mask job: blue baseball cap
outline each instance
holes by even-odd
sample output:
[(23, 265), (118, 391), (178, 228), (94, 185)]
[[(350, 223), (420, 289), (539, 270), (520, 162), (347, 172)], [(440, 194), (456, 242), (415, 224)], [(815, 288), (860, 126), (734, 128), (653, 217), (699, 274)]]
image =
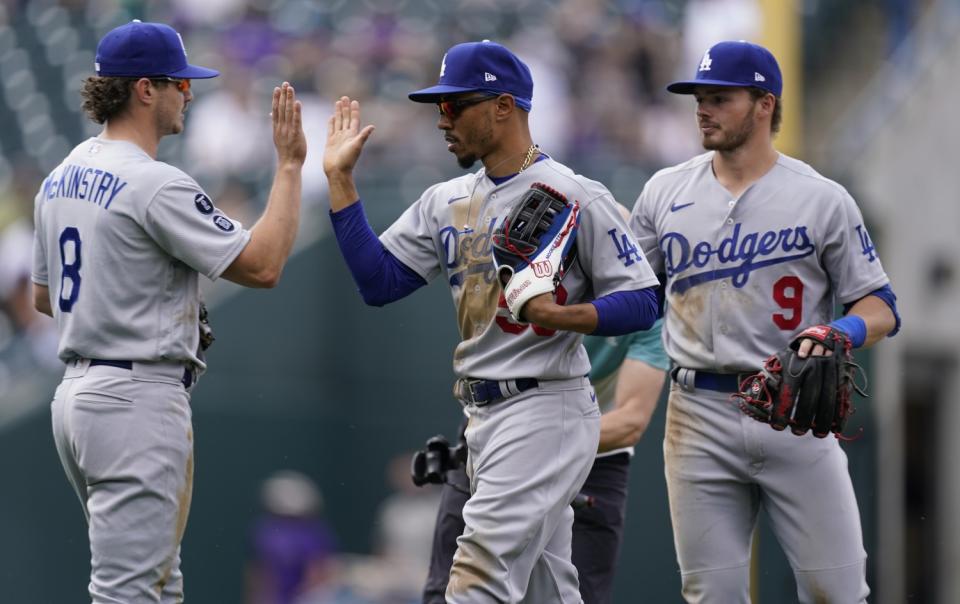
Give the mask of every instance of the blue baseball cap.
[(435, 86), (412, 92), (408, 96), (412, 101), (426, 103), (435, 103), (445, 96), (453, 94), (480, 91), (498, 94), (511, 94), (515, 99), (516, 105), (529, 112), (532, 106), (533, 83), (530, 70), (520, 59), (504, 46), (488, 40), (477, 42), (462, 43), (451, 47), (443, 57), (440, 73), (439, 83)]
[(667, 91), (678, 94), (693, 94), (695, 86), (703, 85), (759, 88), (781, 97), (783, 83), (780, 69), (776, 60), (770, 51), (759, 45), (741, 40), (719, 42), (706, 51), (699, 65), (694, 79), (674, 82), (667, 86)]
[(187, 79), (203, 79), (216, 77), (220, 74), (217, 70), (191, 65), (187, 61), (187, 54), (180, 34), (168, 25), (135, 20), (110, 31), (101, 39), (97, 47), (95, 68), (98, 76), (111, 77), (130, 77), (163, 76)]

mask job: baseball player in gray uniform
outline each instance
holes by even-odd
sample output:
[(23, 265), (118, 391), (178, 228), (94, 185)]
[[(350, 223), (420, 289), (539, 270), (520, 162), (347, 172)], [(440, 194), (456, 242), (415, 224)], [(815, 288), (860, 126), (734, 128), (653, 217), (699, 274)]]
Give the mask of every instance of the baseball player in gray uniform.
[(216, 77), (217, 71), (189, 64), (180, 35), (168, 25), (135, 21), (108, 32), (97, 45), (96, 73), (83, 84), (84, 110), (104, 131), (78, 145), (45, 179), (35, 199), (34, 284), (36, 309), (56, 318), (59, 330), (59, 354), (67, 369), (52, 402), (53, 433), (60, 460), (88, 518), (91, 555), (90, 598), (96, 603), (182, 602), (184, 596), (179, 551), (190, 505), (193, 479), (193, 439), (189, 401), (191, 389), (206, 366), (202, 351), (212, 340), (198, 291), (199, 273), (253, 287), (274, 287), (291, 249), (299, 221), (301, 172), (306, 152), (300, 104), (287, 82), (272, 92), (273, 136), (278, 158), (277, 172), (264, 214), (249, 231), (222, 213), (189, 175), (155, 158), (161, 137), (183, 131), (186, 108), (192, 99), (191, 79)]
[[(483, 169), (430, 187), (378, 239), (365, 219), (351, 173), (373, 126), (360, 127), (359, 103), (343, 96), (335, 105), (323, 162), (330, 188), (332, 221), (343, 255), (367, 304), (380, 305), (399, 299), (441, 274), (450, 287), (462, 339), (454, 354), (455, 390), (469, 417), (466, 433), (471, 496), (463, 511), (465, 524), (453, 563), (446, 598), (451, 603), (526, 602), (581, 602), (576, 572), (570, 561), (572, 510), (570, 506), (590, 470), (599, 440), (600, 414), (588, 377), (589, 363), (579, 334), (616, 335), (649, 328), (658, 316), (654, 290), (659, 283), (638, 248), (608, 190), (553, 160), (532, 143), (527, 121), (534, 86), (527, 66), (504, 46), (488, 41), (455, 45), (444, 55), (438, 85), (409, 94), (413, 101), (437, 104), (441, 112), (437, 126), (460, 165), (466, 169), (479, 160)], [(581, 225), (575, 239), (578, 258), (554, 292), (533, 297), (518, 309), (518, 320), (509, 312), (492, 261), (491, 236), (501, 219), (534, 183), (544, 183), (580, 206)]]
[[(742, 372), (756, 373), (768, 356), (784, 347), (808, 327), (826, 324), (848, 335), (854, 347), (871, 345), (900, 328), (894, 296), (856, 204), (846, 190), (801, 162), (777, 152), (771, 141), (780, 124), (782, 79), (775, 57), (763, 47), (742, 41), (717, 43), (705, 53), (693, 80), (672, 83), (668, 91), (695, 96), (700, 137), (707, 153), (653, 175), (634, 206), (630, 224), (654, 270), (665, 275), (666, 312), (663, 343), (673, 366), (664, 448), (670, 508), (685, 599), (692, 603), (748, 602), (748, 573), (751, 538), (761, 506), (765, 511), (795, 573), (800, 602), (864, 602), (868, 594), (860, 520), (845, 455), (836, 438), (819, 439), (776, 430), (743, 414), (728, 398), (738, 390)], [(807, 338), (799, 341), (798, 356), (825, 355), (824, 348)], [(836, 303), (844, 306), (844, 317), (834, 320)]]
[[(610, 602), (625, 521), (630, 461), (633, 455), (633, 448), (645, 431), (658, 401), (669, 364), (661, 342), (661, 319), (651, 329), (617, 337), (584, 336), (583, 343), (591, 362), (590, 379), (594, 385), (601, 412), (601, 434), (596, 458), (574, 506), (574, 516), (571, 560), (577, 569), (581, 595), (585, 604), (605, 604)], [(469, 483), (464, 468), (459, 466), (446, 472), (434, 532), (429, 573), (424, 587), (423, 604), (443, 604), (458, 536), (464, 531), (463, 508), (470, 496)]]

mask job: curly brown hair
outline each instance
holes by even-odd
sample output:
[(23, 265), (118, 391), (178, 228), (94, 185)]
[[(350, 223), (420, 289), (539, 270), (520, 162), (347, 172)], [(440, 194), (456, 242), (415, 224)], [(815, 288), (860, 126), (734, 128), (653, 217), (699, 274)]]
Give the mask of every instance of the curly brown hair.
[(130, 97), (133, 84), (137, 80), (133, 78), (126, 78), (91, 76), (84, 80), (80, 93), (83, 99), (82, 108), (91, 120), (99, 124), (103, 124), (119, 114), (124, 110)]

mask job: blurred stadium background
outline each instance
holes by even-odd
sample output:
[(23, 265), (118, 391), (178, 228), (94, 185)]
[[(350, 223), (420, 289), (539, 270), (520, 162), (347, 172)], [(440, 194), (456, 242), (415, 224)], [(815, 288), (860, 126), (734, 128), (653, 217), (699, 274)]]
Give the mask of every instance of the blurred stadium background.
[[(363, 101), (364, 120), (378, 126), (359, 168), (361, 192), (375, 229), (385, 228), (427, 185), (460, 173), (442, 143), (431, 108), (407, 102), (406, 92), (435, 82), (443, 50), (457, 42), (487, 38), (506, 43), (530, 64), (536, 80), (532, 132), (544, 151), (608, 186), (629, 207), (652, 172), (698, 152), (691, 101), (664, 93), (665, 82), (692, 74), (704, 49), (717, 40), (745, 38), (765, 44), (780, 57), (786, 76), (786, 125), (777, 145), (848, 187), (863, 209), (898, 295), (906, 329), (862, 358), (870, 367), (872, 398), (858, 402), (861, 439), (845, 444), (863, 516), (874, 602), (960, 602), (960, 481), (950, 460), (960, 456), (958, 380), (960, 223), (955, 145), (960, 129), (950, 117), (958, 90), (960, 4), (955, 0), (237, 0), (107, 1), (4, 0), (0, 7), (0, 469), (6, 486), (0, 495), (2, 603), (83, 602), (89, 566), (84, 520), (58, 462), (49, 429), (48, 403), (61, 372), (51, 322), (33, 312), (29, 289), (32, 199), (39, 183), (75, 143), (98, 131), (79, 111), (78, 85), (92, 70), (96, 41), (108, 30), (133, 18), (169, 22), (183, 33), (191, 61), (221, 69), (224, 77), (196, 83), (185, 135), (164, 140), (160, 157), (188, 170), (226, 212), (250, 225), (263, 207), (273, 154), (267, 115), (270, 90), (283, 79), (293, 82), (303, 99), (311, 150), (305, 171), (304, 222), (296, 253), (279, 288), (264, 294), (217, 283), (208, 288), (216, 334), (210, 369), (193, 396), (198, 479), (183, 554), (189, 602), (264, 604), (265, 570), (296, 549), (271, 547), (269, 535), (310, 535), (300, 555), (310, 561), (308, 603), (368, 604), (416, 602), (428, 549), (437, 491), (413, 488), (407, 479), (409, 453), (435, 433), (454, 435), (460, 412), (450, 393), (450, 353), (457, 339), (448, 294), (440, 284), (383, 310), (363, 307), (329, 235), (321, 156), (331, 100), (344, 93)], [(615, 599), (618, 603), (681, 601), (662, 475), (663, 402), (632, 468), (630, 509)], [(792, 575), (766, 527), (758, 549), (756, 600), (765, 604), (796, 601)]]

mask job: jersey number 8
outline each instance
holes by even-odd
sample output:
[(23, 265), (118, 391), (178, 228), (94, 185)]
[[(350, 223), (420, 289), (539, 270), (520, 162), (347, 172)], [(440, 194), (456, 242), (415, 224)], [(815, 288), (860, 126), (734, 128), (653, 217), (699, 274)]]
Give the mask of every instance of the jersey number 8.
[[(62, 232), (59, 239), (59, 247), (62, 270), (60, 282), (59, 299), (59, 307), (62, 312), (71, 312), (73, 307), (79, 296), (79, 290), (81, 282), (80, 270), (81, 266), (81, 241), (78, 229), (74, 227), (67, 227)], [(73, 246), (67, 246), (70, 242)], [(68, 251), (73, 252), (68, 255)]]

